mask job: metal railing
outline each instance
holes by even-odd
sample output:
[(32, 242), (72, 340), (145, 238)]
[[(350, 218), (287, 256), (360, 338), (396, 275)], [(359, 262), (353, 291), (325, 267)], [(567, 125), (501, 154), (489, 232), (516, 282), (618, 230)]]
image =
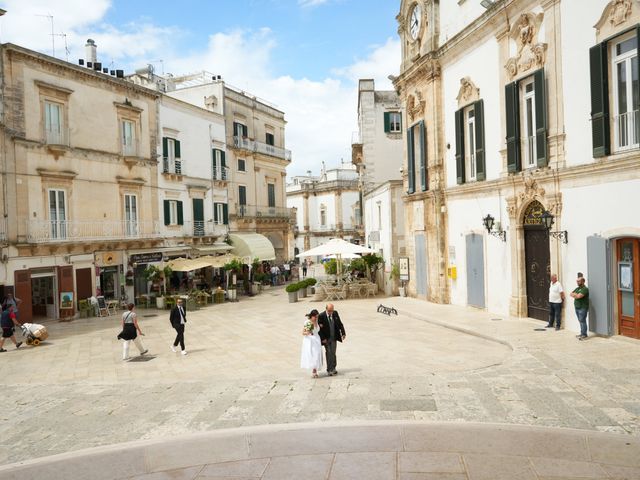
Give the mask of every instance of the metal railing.
[(130, 157), (139, 155), (138, 154), (138, 143), (139, 142), (135, 141), (131, 144), (129, 144), (121, 143), (121, 147), (122, 155), (125, 156)]
[(180, 175), (182, 175), (182, 161), (179, 159), (172, 159), (167, 157), (163, 157), (163, 173), (170, 173)]
[(241, 205), (236, 204), (235, 209), (235, 216), (239, 217), (260, 218), (286, 218), (288, 219), (295, 218), (295, 212), (293, 208), (279, 207), (267, 207), (263, 206)]
[(161, 236), (158, 221), (83, 221), (67, 220), (63, 221), (29, 220), (27, 224), (27, 242), (32, 243), (41, 243), (82, 241), (95, 240), (112, 240), (132, 238), (156, 238)]
[(225, 181), (229, 180), (229, 167), (220, 167), (214, 166), (212, 172), (213, 180), (221, 181)]
[(234, 147), (267, 155), (286, 160), (290, 162), (292, 159), (291, 151), (283, 148), (278, 147), (261, 142), (255, 141), (245, 137), (234, 136)]
[(640, 145), (640, 110), (634, 110), (614, 117), (617, 145), (617, 149), (624, 149), (635, 148)]
[(8, 235), (7, 228), (8, 230), (8, 222), (6, 217), (1, 217), (0, 220), (0, 241), (5, 242), (7, 241)]

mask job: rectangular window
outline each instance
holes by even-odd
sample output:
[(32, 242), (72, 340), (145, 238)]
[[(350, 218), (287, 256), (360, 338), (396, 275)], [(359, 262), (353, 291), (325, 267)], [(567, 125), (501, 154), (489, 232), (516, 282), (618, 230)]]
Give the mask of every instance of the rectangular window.
[(50, 234), (52, 239), (62, 239), (66, 238), (66, 228), (67, 220), (66, 215), (65, 192), (64, 190), (51, 189), (48, 191), (49, 201), (49, 210)]
[(138, 223), (137, 200), (137, 196), (132, 194), (124, 194), (124, 208), (125, 236), (137, 236), (138, 232)]
[(638, 54), (637, 38), (634, 32), (621, 38), (611, 45), (613, 89), (613, 100), (614, 144), (617, 152), (640, 147), (639, 89)]
[(216, 224), (224, 224), (224, 204), (220, 203), (216, 203), (215, 206), (216, 209), (215, 212), (214, 220)]
[(247, 171), (246, 170), (246, 161), (243, 159), (238, 159), (237, 162), (237, 170), (243, 172)]
[(128, 120), (122, 120), (121, 123), (122, 136), (121, 140), (122, 144), (122, 154), (125, 156), (135, 156), (137, 153), (136, 145), (135, 128), (135, 122)]
[(217, 149), (213, 149), (212, 156), (212, 175), (214, 180), (222, 181), (227, 180), (226, 163), (226, 155), (224, 151)]
[(384, 112), (384, 129), (385, 133), (400, 133), (402, 130), (401, 112)]
[(320, 225), (323, 227), (325, 227), (327, 223), (327, 217), (326, 206), (325, 208), (324, 206), (320, 208)]
[(535, 93), (534, 82), (533, 78), (529, 78), (521, 83), (522, 113), (521, 125), (523, 126), (523, 136), (522, 140), (524, 144), (523, 146), (525, 165), (525, 169), (537, 166), (536, 135), (536, 122)]
[(163, 137), (162, 141), (163, 153), (163, 173), (174, 173), (180, 175), (182, 174), (182, 166), (180, 148), (180, 141), (172, 138)]
[(45, 101), (45, 134), (46, 144), (61, 145), (65, 144), (63, 124), (63, 106), (62, 104)]
[(248, 127), (245, 125), (239, 122), (233, 122), (233, 126), (234, 136), (239, 137), (248, 137)]
[(246, 206), (247, 204), (246, 190), (246, 186), (242, 185), (238, 185), (238, 201), (239, 205)]
[(428, 190), (427, 167), (426, 140), (426, 133), (424, 121), (420, 122), (408, 129), (407, 135), (408, 143), (408, 172), (409, 188), (408, 193), (414, 193), (416, 188), (415, 183), (416, 179), (415, 177), (417, 172), (419, 176), (421, 189), (423, 191)]
[(266, 144), (272, 146), (276, 145), (275, 144), (275, 139), (274, 134), (266, 132)]
[(174, 200), (170, 200), (169, 203), (169, 225), (177, 225), (178, 223), (178, 211), (177, 204), (178, 202)]
[(390, 112), (390, 130), (388, 130), (392, 133), (400, 133), (401, 131), (401, 114), (398, 112)]
[(268, 185), (267, 183), (268, 191), (268, 207), (275, 207), (276, 205), (275, 184), (269, 183)]
[(475, 111), (473, 107), (466, 110), (466, 122), (467, 126), (466, 130), (465, 149), (465, 159), (467, 178), (468, 181), (472, 181), (476, 180), (476, 160), (475, 156), (476, 146), (476, 126)]

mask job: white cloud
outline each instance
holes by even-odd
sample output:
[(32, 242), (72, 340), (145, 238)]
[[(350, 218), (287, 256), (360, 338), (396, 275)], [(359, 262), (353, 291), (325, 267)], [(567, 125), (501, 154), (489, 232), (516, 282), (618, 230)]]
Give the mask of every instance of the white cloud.
[[(186, 34), (176, 27), (159, 27), (150, 20), (115, 27), (101, 22), (111, 5), (110, 0), (94, 0), (89, 10), (84, 0), (57, 0), (55, 11), (49, 6), (49, 0), (31, 0), (27, 7), (24, 0), (7, 0), (4, 6), (9, 12), (2, 19), (2, 41), (8, 41), (50, 54), (50, 37), (47, 33), (48, 20), (34, 15), (53, 13), (56, 31), (65, 31), (71, 51), (70, 62), (84, 56), (83, 46), (87, 38), (93, 38), (98, 45), (98, 56), (107, 67), (112, 59), (119, 67), (142, 67), (152, 60), (162, 59), (166, 73), (182, 74), (205, 70), (221, 75), (228, 83), (275, 104), (284, 111), (287, 122), (286, 133), (286, 147), (293, 151), (293, 161), (288, 170), (289, 175), (301, 174), (309, 170), (317, 173), (322, 160), (329, 166), (336, 166), (342, 158), (349, 163), (351, 156), (351, 133), (357, 129), (357, 81), (361, 78), (375, 78), (377, 89), (391, 89), (387, 76), (399, 72), (400, 42), (389, 38), (384, 44), (371, 47), (365, 56), (357, 59), (350, 65), (335, 68), (327, 78), (318, 80), (275, 75), (272, 66), (278, 47), (272, 31), (266, 28), (255, 30), (236, 30), (212, 34), (207, 44), (187, 52), (175, 50), (175, 37)], [(329, 0), (299, 0), (299, 5), (314, 6)], [(57, 39), (57, 57), (63, 58), (60, 39)]]

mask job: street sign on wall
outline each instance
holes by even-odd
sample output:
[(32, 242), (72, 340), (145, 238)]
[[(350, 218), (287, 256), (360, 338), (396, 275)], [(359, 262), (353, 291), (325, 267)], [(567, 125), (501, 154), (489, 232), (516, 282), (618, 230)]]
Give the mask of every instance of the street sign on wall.
[(408, 281), (409, 279), (409, 258), (407, 257), (400, 257), (398, 260), (399, 271), (400, 275), (400, 280), (404, 281)]

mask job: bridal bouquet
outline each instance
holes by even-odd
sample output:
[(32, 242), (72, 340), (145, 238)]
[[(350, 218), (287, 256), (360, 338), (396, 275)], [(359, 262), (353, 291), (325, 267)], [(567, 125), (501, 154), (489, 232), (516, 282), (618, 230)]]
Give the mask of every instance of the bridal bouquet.
[(303, 328), (303, 331), (305, 335), (310, 335), (312, 334), (314, 329), (314, 325), (313, 322), (309, 321), (306, 321)]

